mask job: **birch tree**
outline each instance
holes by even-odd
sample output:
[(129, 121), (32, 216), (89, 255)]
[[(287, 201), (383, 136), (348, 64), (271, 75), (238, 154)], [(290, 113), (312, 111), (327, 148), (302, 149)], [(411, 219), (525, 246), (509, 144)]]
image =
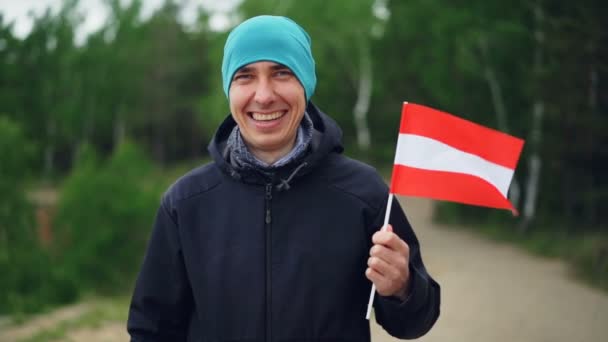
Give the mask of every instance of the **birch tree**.
[[(523, 207), (523, 216), (520, 226), (520, 230), (525, 232), (529, 229), (530, 225), (536, 214), (536, 208), (540, 182), (541, 168), (542, 165), (540, 153), (542, 138), (542, 128), (545, 105), (540, 93), (535, 95), (533, 102), (530, 130), (530, 135), (527, 141), (529, 156), (527, 161), (528, 167), (528, 176), (525, 189), (525, 201)], [(542, 6), (539, 0), (534, 5), (534, 40), (535, 44), (534, 51), (534, 55), (533, 74), (539, 83), (544, 67), (543, 49), (544, 49), (545, 36), (543, 28), (544, 20), (544, 15)]]

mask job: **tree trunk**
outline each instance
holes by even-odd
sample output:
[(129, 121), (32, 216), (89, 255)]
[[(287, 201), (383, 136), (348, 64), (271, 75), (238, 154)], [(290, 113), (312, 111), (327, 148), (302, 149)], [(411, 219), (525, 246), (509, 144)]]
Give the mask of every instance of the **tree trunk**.
[(94, 110), (95, 106), (94, 103), (94, 99), (89, 98), (87, 102), (84, 119), (82, 123), (80, 137), (79, 141), (77, 141), (73, 149), (72, 164), (73, 166), (77, 162), (81, 152), (84, 145), (88, 143), (93, 143), (93, 137), (95, 125), (94, 124)]
[[(478, 44), (482, 55), (484, 70), (484, 77), (490, 90), (493, 105), (499, 131), (510, 133), (507, 117), (507, 112), (503, 97), (502, 88), (492, 67), (489, 56), (487, 38), (483, 36), (479, 38)], [(513, 204), (514, 208), (518, 209), (520, 200), (521, 188), (517, 179), (514, 174), (509, 191), (509, 198)]]
[(365, 38), (359, 38), (359, 72), (358, 85), (357, 100), (353, 110), (353, 114), (356, 131), (357, 143), (360, 150), (367, 152), (371, 146), (371, 135), (367, 121), (367, 117), (370, 105), (373, 84), (372, 65), (371, 52), (369, 46)]
[(50, 118), (47, 122), (47, 142), (44, 148), (44, 174), (46, 179), (50, 179), (54, 171), (54, 160), (55, 148), (54, 144), (56, 132), (56, 128), (55, 121)]
[[(587, 218), (590, 225), (595, 225), (597, 222), (598, 213), (596, 204), (595, 195), (597, 191), (595, 185), (595, 180), (593, 171), (587, 173), (588, 182), (585, 200), (584, 201), (584, 210)], [(589, 74), (589, 92), (588, 103), (591, 117), (590, 122), (594, 125), (598, 112), (598, 107), (597, 92), (599, 84), (599, 80), (597, 67), (594, 62), (592, 62)], [(594, 142), (594, 137), (592, 133), (589, 133), (586, 138), (588, 142), (586, 147), (588, 156), (586, 162), (592, 165), (593, 161), (592, 158)], [(592, 58), (594, 58), (594, 50), (592, 47)], [(592, 126), (588, 129), (593, 132)]]
[(123, 112), (124, 112), (122, 104), (120, 105), (116, 116), (114, 122), (114, 148), (117, 148), (125, 140), (126, 132), (126, 125)]
[[(161, 125), (157, 125), (154, 129), (153, 144), (153, 151), (156, 161), (163, 166), (165, 166), (166, 160), (165, 132), (167, 127), (161, 127)], [(175, 127), (169, 127), (173, 132)]]
[[(523, 234), (528, 231), (531, 223), (535, 217), (542, 162), (540, 156), (540, 146), (542, 138), (542, 125), (544, 113), (544, 103), (542, 99), (541, 94), (537, 93), (534, 101), (531, 129), (528, 141), (529, 151), (528, 166), (529, 170), (525, 192), (525, 202), (523, 208), (523, 218), (520, 226), (520, 230)], [(535, 29), (534, 33), (535, 45), (533, 74), (536, 80), (540, 85), (543, 66), (543, 48), (545, 38), (542, 27), (544, 19), (544, 14), (539, 0), (537, 1), (534, 8)], [(537, 87), (537, 92), (539, 92), (540, 87)]]

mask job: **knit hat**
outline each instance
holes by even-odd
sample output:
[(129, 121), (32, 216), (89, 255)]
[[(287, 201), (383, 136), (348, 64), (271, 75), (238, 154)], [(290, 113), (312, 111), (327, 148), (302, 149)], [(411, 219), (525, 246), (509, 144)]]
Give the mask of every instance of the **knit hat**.
[(260, 61), (268, 61), (278, 63), (286, 66), (293, 72), (304, 88), (307, 102), (314, 93), (316, 84), (315, 65), (311, 50), (311, 39), (305, 30), (292, 20), (286, 17), (264, 15), (251, 18), (245, 21), (232, 30), (226, 41), (222, 65), (223, 86), (225, 94), (229, 97), (229, 91), (233, 76), (243, 66)]

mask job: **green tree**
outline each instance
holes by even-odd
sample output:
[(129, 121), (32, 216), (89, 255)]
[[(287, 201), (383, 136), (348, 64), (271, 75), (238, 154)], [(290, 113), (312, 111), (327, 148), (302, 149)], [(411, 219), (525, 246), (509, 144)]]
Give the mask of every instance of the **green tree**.
[(33, 154), (32, 145), (26, 140), (20, 127), (16, 123), (0, 115), (0, 153), (2, 160), (0, 167), (0, 275), (0, 314), (9, 314), (36, 312), (42, 310), (51, 304), (64, 302), (71, 299), (72, 292), (68, 284), (63, 284), (55, 277), (51, 268), (48, 254), (42, 249), (39, 243), (31, 206), (25, 197), (25, 182), (29, 163)]
[(128, 289), (140, 264), (148, 234), (160, 196), (160, 190), (156, 184), (146, 182), (151, 180), (152, 164), (134, 144), (125, 141), (115, 151), (110, 159), (105, 163), (100, 162), (91, 148), (87, 147), (82, 149), (76, 166), (64, 184), (54, 222), (56, 241), (54, 247), (62, 272), (69, 278), (77, 281), (82, 291), (92, 290), (101, 293), (117, 293)]

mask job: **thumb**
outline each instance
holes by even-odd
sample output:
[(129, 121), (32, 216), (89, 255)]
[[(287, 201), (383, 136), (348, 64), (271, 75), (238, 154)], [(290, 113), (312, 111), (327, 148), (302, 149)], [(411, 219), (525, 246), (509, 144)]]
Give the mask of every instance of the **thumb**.
[(387, 232), (393, 232), (393, 228), (392, 225), (388, 224), (385, 229)]

